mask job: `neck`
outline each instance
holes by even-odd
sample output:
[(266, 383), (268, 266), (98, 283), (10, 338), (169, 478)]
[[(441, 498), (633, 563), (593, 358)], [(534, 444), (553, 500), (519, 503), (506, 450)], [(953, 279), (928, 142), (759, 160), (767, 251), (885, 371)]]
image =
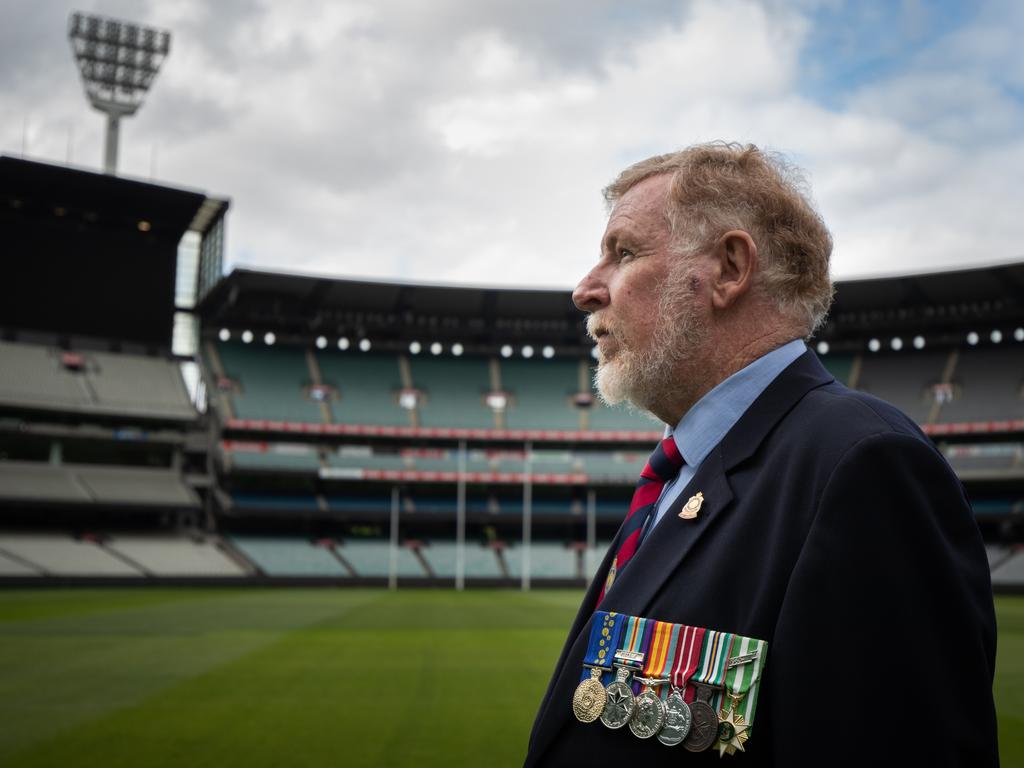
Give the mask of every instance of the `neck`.
[(648, 410), (669, 426), (674, 428), (687, 412), (705, 395), (721, 382), (769, 352), (798, 337), (801, 333), (791, 328), (777, 325), (769, 328), (762, 327), (745, 336), (734, 336), (726, 328), (717, 333), (710, 333), (698, 353), (681, 361), (672, 378), (676, 385)]

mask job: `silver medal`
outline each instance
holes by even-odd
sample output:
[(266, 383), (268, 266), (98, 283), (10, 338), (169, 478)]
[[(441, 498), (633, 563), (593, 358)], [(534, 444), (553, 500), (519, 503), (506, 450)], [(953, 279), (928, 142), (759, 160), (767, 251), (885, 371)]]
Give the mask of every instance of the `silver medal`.
[(658, 734), (664, 724), (666, 713), (666, 706), (653, 690), (646, 688), (636, 697), (636, 711), (629, 723), (630, 729), (635, 736), (642, 739), (646, 739)]
[(630, 670), (620, 666), (616, 671), (616, 680), (606, 687), (607, 701), (600, 717), (602, 724), (611, 729), (618, 729), (627, 724), (633, 716), (636, 709), (636, 702), (631, 689), (626, 683)]
[(665, 702), (666, 713), (663, 726), (657, 737), (659, 742), (668, 746), (674, 746), (680, 744), (688, 735), (692, 721), (692, 714), (681, 693), (678, 689), (674, 689), (667, 698)]

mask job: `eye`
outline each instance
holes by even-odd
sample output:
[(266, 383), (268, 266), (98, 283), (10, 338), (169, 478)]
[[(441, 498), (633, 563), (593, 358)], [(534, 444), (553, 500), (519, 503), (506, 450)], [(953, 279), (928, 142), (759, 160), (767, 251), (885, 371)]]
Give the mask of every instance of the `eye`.
[(619, 262), (621, 263), (630, 261), (636, 257), (634, 253), (630, 249), (620, 248), (619, 251)]

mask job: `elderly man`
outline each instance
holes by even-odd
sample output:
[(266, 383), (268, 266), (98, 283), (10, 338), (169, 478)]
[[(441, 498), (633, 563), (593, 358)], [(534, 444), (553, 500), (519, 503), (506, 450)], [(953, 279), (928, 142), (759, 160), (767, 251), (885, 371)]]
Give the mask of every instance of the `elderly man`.
[(802, 341), (819, 325), (831, 302), (830, 235), (784, 163), (752, 146), (715, 143), (652, 158), (626, 169), (605, 192), (612, 208), (597, 265), (581, 280), (573, 296), (601, 353), (596, 383), (605, 402), (628, 402), (665, 422), (666, 438), (651, 457), (659, 485), (637, 495), (578, 612), (535, 721), (525, 764), (563, 766), (702, 764), (720, 759), (721, 751), (692, 751), (573, 718), (572, 695), (580, 681), (595, 609), (767, 640), (755, 725), (744, 751), (725, 758), (747, 766), (837, 766), (856, 765), (989, 766), (998, 764), (995, 717), (991, 689), (995, 652), (995, 620), (985, 551), (962, 486), (926, 436), (895, 407), (836, 383)]

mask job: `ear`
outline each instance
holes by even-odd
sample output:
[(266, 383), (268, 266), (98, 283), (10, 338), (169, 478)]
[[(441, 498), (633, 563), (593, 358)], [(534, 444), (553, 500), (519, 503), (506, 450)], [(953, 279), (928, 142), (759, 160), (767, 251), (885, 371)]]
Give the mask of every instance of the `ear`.
[(751, 289), (757, 265), (757, 247), (749, 233), (742, 230), (732, 230), (720, 236), (712, 253), (715, 268), (712, 283), (712, 303), (715, 309), (724, 310), (734, 306), (739, 299)]

